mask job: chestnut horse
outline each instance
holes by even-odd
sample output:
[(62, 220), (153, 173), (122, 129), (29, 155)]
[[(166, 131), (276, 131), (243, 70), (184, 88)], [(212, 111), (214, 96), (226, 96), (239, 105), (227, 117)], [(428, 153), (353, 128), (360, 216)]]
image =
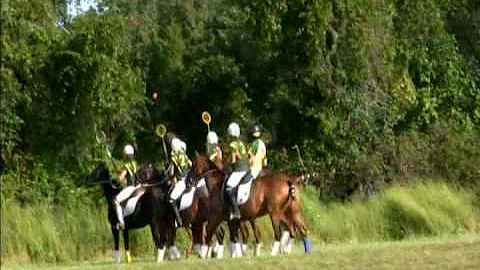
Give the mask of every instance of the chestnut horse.
[(206, 243), (210, 244), (214, 233), (221, 222), (228, 219), (231, 239), (235, 244), (235, 249), (232, 255), (236, 257), (242, 256), (241, 246), (238, 241), (239, 237), (239, 232), (242, 221), (251, 221), (257, 218), (268, 214), (271, 220), (274, 232), (275, 241), (272, 250), (272, 255), (276, 255), (280, 252), (281, 224), (287, 225), (289, 232), (292, 237), (297, 234), (303, 238), (305, 251), (307, 253), (311, 253), (311, 244), (307, 237), (306, 227), (300, 212), (301, 203), (298, 191), (299, 187), (299, 180), (304, 176), (296, 178), (291, 177), (284, 173), (269, 173), (255, 179), (252, 185), (249, 199), (244, 204), (240, 205), (241, 219), (237, 219), (229, 220), (230, 207), (224, 199), (223, 192), (223, 186), (226, 176), (224, 172), (222, 171), (206, 157), (197, 153), (193, 161), (193, 177), (198, 179), (204, 176), (207, 180), (207, 187), (209, 191), (209, 213), (206, 232)]

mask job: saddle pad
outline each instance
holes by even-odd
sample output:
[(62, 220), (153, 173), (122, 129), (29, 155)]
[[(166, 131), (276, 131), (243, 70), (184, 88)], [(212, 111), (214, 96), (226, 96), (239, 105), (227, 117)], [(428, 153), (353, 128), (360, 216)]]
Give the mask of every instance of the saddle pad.
[(196, 188), (191, 188), (189, 192), (183, 194), (180, 200), (180, 204), (179, 209), (181, 211), (190, 207), (193, 201), (193, 199)]
[(246, 182), (241, 184), (238, 186), (237, 197), (237, 201), (238, 205), (241, 205), (248, 201), (252, 184), (253, 182), (252, 178), (250, 178), (250, 180)]
[(128, 200), (123, 210), (123, 214), (125, 218), (126, 217), (130, 215), (135, 211), (136, 205), (141, 196), (145, 193), (143, 192), (141, 192), (141, 193), (129, 199)]

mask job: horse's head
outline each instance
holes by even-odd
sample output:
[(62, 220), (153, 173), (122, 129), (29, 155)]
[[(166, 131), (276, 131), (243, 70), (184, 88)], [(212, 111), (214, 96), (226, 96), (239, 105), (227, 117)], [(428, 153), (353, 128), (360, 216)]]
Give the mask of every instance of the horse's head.
[(87, 176), (84, 180), (85, 183), (95, 183), (109, 181), (110, 179), (110, 174), (108, 169), (105, 163), (103, 162), (98, 163), (98, 164), (93, 172)]
[(194, 159), (192, 161), (192, 177), (196, 179), (202, 178), (206, 173), (215, 169), (218, 169), (216, 165), (206, 156), (202, 155), (197, 152), (196, 151)]
[(164, 172), (160, 172), (152, 163), (146, 163), (141, 165), (138, 171), (136, 172), (135, 177), (138, 180), (143, 183), (156, 183), (160, 182), (164, 180), (166, 176)]

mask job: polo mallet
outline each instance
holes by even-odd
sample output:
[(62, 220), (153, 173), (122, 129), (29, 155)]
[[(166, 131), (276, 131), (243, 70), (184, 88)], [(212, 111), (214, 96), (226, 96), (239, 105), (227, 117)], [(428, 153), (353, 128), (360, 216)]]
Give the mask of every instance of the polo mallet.
[(208, 132), (210, 132), (210, 127), (209, 125), (212, 119), (211, 116), (208, 111), (203, 111), (205, 112), (202, 112), (201, 116), (202, 120), (207, 126)]
[(168, 155), (166, 147), (165, 139), (164, 139), (166, 132), (167, 134), (167, 129), (165, 125), (161, 124), (158, 124), (155, 129), (155, 131), (156, 135), (160, 137), (162, 141), (162, 144), (165, 157), (165, 162), (168, 162)]

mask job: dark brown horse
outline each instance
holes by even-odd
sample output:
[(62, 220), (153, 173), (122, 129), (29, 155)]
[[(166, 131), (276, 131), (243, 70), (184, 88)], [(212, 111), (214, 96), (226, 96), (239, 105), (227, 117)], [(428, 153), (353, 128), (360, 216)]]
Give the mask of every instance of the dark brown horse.
[(254, 180), (248, 201), (240, 206), (241, 219), (229, 220), (229, 206), (224, 199), (222, 186), (226, 177), (225, 173), (217, 168), (207, 157), (197, 154), (194, 159), (193, 164), (193, 177), (205, 177), (210, 180), (206, 182), (209, 192), (209, 214), (206, 232), (206, 242), (211, 243), (212, 237), (219, 224), (224, 220), (228, 220), (230, 230), (231, 238), (236, 247), (233, 256), (242, 256), (241, 247), (238, 240), (240, 227), (242, 221), (250, 221), (267, 214), (271, 217), (272, 225), (274, 230), (275, 242), (272, 249), (272, 255), (277, 255), (280, 250), (281, 226), (283, 223), (287, 226), (291, 236), (298, 235), (303, 238), (304, 242), (305, 252), (310, 253), (311, 249), (311, 245), (308, 239), (305, 225), (300, 213), (301, 208), (299, 189), (299, 178), (295, 178), (283, 173), (271, 173), (261, 176)]
[[(171, 229), (173, 225), (166, 221), (173, 220), (173, 214), (166, 198), (169, 186), (163, 181), (164, 175), (157, 170), (150, 164), (144, 164), (140, 168), (135, 177), (142, 182), (144, 193), (138, 202), (133, 213), (125, 218), (125, 227), (123, 234), (127, 262), (131, 261), (129, 249), (129, 230), (150, 226), (154, 242), (158, 251), (157, 256), (157, 262), (162, 261), (164, 257), (166, 246), (174, 247), (175, 231)], [(114, 255), (116, 260), (120, 262), (119, 243), (119, 231), (116, 226), (117, 222), (117, 217), (113, 200), (120, 191), (118, 183), (110, 177), (110, 173), (104, 163), (99, 163), (93, 173), (88, 176), (86, 181), (90, 183), (97, 183), (101, 184), (108, 206), (108, 218), (114, 240)]]

